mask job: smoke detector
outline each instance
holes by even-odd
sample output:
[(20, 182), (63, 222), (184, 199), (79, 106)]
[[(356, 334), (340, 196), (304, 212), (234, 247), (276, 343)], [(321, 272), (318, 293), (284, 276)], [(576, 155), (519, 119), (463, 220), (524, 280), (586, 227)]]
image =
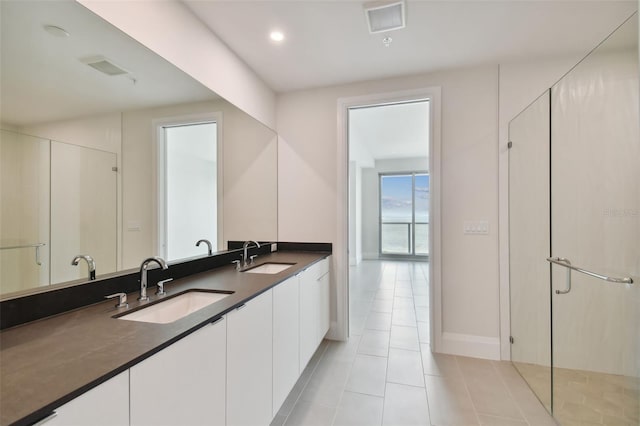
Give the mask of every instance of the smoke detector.
[(81, 62), (107, 75), (114, 76), (128, 74), (130, 72), (117, 65), (112, 61), (103, 56), (97, 56), (93, 57), (80, 59)]
[(369, 28), (370, 33), (376, 33), (385, 32), (405, 28), (405, 4), (404, 0), (392, 0), (390, 1), (378, 1), (363, 4)]

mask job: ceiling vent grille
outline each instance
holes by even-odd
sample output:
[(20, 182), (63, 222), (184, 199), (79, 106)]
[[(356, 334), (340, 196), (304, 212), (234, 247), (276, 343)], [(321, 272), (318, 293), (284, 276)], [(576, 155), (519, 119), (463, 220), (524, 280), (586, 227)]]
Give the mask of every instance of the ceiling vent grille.
[(103, 57), (93, 57), (89, 58), (81, 59), (81, 63), (82, 62), (91, 67), (107, 75), (111, 76), (115, 76), (120, 75), (129, 74), (129, 72), (115, 64), (107, 58)]
[(385, 32), (405, 28), (405, 5), (404, 1), (396, 1), (383, 1), (368, 3), (364, 4), (365, 13), (366, 15), (370, 33), (376, 33)]

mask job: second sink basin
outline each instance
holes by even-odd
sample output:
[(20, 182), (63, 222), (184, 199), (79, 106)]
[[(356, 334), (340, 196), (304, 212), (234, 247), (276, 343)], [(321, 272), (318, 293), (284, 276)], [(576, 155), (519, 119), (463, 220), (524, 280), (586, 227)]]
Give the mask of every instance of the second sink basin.
[(277, 263), (269, 262), (246, 270), (244, 272), (249, 273), (272, 274), (276, 274), (296, 264), (294, 263)]
[(180, 295), (163, 300), (152, 305), (131, 313), (119, 317), (117, 319), (143, 322), (164, 324), (173, 322), (227, 297), (234, 292), (193, 291), (188, 291)]

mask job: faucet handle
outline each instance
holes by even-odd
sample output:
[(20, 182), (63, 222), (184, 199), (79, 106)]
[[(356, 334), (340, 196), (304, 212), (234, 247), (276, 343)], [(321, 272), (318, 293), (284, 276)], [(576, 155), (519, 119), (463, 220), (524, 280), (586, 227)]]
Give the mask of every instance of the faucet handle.
[(258, 258), (258, 255), (254, 255), (250, 256), (250, 264), (254, 264), (254, 260), (257, 256)]
[(104, 297), (107, 299), (110, 299), (118, 297), (119, 299), (119, 303), (114, 306), (117, 308), (128, 308), (127, 297), (126, 293), (121, 292), (119, 293), (112, 294)]
[(173, 278), (169, 278), (169, 279), (162, 280), (157, 283), (157, 286), (156, 295), (161, 296), (167, 295), (166, 294), (166, 292), (164, 290), (164, 284), (168, 282), (173, 281)]
[(241, 261), (239, 260), (238, 260), (231, 261), (233, 262), (231, 263), (236, 265), (236, 270), (239, 271), (241, 270)]

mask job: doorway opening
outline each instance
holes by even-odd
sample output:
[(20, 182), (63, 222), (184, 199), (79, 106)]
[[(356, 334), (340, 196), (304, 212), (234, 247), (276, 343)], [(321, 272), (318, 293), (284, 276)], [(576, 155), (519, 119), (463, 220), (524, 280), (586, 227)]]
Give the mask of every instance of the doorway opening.
[(191, 121), (179, 120), (163, 123), (157, 126), (159, 162), (158, 173), (158, 246), (160, 255), (167, 260), (183, 259), (204, 254), (203, 247), (196, 246), (196, 242), (202, 239), (210, 241), (216, 251), (220, 237), (221, 219), (219, 213), (221, 209), (219, 153), (219, 124), (216, 119)]
[(429, 311), (429, 239), (430, 151), (432, 128), (431, 100), (426, 97), (351, 106), (347, 108), (348, 176), (348, 270), (349, 334), (365, 339), (375, 335), (385, 341), (383, 334), (388, 332), (390, 337), (396, 327), (409, 327), (399, 331), (410, 332), (418, 344), (418, 334), (423, 343), (430, 343)]

